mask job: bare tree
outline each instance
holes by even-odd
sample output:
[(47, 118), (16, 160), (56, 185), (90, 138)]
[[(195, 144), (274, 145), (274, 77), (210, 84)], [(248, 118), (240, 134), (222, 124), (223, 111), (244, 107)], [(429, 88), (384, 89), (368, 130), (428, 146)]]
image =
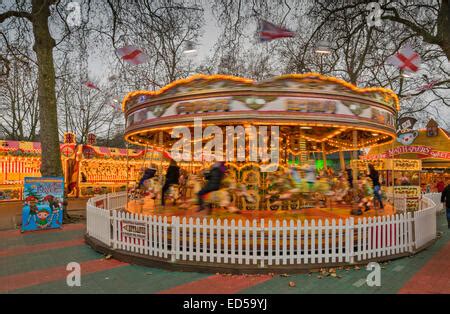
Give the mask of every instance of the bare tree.
[(7, 139), (14, 140), (22, 140), (35, 141), (38, 137), (39, 115), (39, 105), (37, 101), (37, 87), (36, 80), (37, 76), (33, 67), (16, 60), (9, 63), (10, 69), (9, 73), (10, 79), (5, 80), (5, 83), (0, 86), (0, 131), (4, 134)]
[(41, 173), (45, 176), (63, 176), (60, 153), (58, 134), (58, 128), (57, 111), (55, 89), (55, 72), (53, 56), (53, 49), (55, 46), (55, 39), (50, 35), (49, 23), (49, 19), (51, 15), (51, 6), (55, 5), (58, 1), (52, 0), (31, 0), (31, 3), (25, 3), (21, 1), (17, 1), (14, 6), (7, 11), (0, 14), (0, 24), (7, 23), (11, 20), (20, 19), (25, 19), (32, 27), (31, 31), (34, 38), (34, 42), (33, 49), (35, 53), (38, 67), (38, 94), (40, 125), (40, 138), (42, 145), (42, 152)]

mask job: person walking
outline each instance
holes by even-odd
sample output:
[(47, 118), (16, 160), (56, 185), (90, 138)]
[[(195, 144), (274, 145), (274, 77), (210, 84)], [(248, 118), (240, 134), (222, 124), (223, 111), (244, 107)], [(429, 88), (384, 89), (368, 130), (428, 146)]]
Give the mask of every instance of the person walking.
[(446, 211), (446, 215), (448, 224), (448, 228), (450, 229), (450, 183), (443, 189), (441, 197), (441, 201), (445, 207)]
[(442, 193), (443, 192), (445, 187), (445, 183), (441, 180), (436, 184), (437, 191), (438, 193)]
[(176, 163), (175, 160), (172, 159), (166, 173), (166, 176), (165, 183), (162, 189), (161, 201), (161, 205), (165, 207), (165, 195), (171, 185), (178, 184), (179, 179), (180, 175), (180, 169)]
[(379, 179), (379, 174), (378, 172), (373, 165), (374, 164), (370, 164), (368, 165), (369, 169), (369, 177), (372, 181), (373, 185), (373, 188), (374, 198), (377, 199), (380, 205), (380, 209), (384, 209), (383, 202), (382, 204), (381, 185)]

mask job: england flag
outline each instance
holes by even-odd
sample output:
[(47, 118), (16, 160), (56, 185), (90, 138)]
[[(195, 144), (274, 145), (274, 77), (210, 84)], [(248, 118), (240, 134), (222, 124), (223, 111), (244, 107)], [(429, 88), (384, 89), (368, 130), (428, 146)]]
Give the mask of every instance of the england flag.
[(100, 91), (100, 88), (96, 86), (93, 82), (89, 81), (87, 81), (83, 84), (87, 87), (92, 89), (96, 89), (96, 90)]
[(417, 72), (420, 68), (421, 60), (420, 55), (411, 48), (412, 47), (406, 47), (401, 49), (395, 54), (387, 58), (386, 63), (395, 66), (401, 70), (408, 72)]
[(272, 40), (282, 38), (290, 37), (294, 37), (295, 36), (295, 32), (289, 30), (289, 29), (279, 26), (277, 26), (267, 21), (263, 20), (260, 21), (259, 37), (261, 42), (271, 41)]
[(118, 49), (117, 48), (116, 52), (119, 57), (126, 62), (134, 65), (138, 65), (144, 63), (148, 61), (148, 56), (140, 49), (134, 46), (129, 45)]

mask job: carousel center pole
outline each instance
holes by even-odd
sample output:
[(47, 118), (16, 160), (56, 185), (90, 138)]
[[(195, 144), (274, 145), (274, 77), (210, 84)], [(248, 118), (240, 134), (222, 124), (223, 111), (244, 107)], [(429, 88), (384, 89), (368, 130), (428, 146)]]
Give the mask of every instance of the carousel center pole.
[(163, 173), (162, 175), (163, 165), (162, 166), (163, 161), (163, 131), (160, 131), (159, 136), (159, 146), (161, 151), (160, 152), (160, 157), (159, 170), (158, 168), (159, 174), (159, 182), (162, 188)]
[(343, 149), (339, 150), (339, 151), (340, 167), (342, 172), (345, 171), (345, 165), (344, 152), (341, 150)]
[(126, 144), (126, 193), (127, 201), (125, 206), (126, 211), (128, 211), (128, 200), (129, 182), (129, 170), (130, 172), (129, 165), (129, 145), (127, 141)]
[[(357, 180), (354, 184), (354, 194), (352, 208), (352, 213), (357, 213), (358, 207), (357, 201), (358, 201), (357, 195), (358, 187), (358, 166), (357, 162), (353, 162), (353, 175), (354, 181)], [(353, 146), (353, 150), (352, 159), (356, 161), (358, 158), (357, 154), (357, 150), (358, 136), (356, 128), (352, 133)]]
[(328, 168), (327, 167), (327, 161), (325, 146), (325, 142), (322, 142), (321, 145), (322, 150), (323, 162), (323, 168), (326, 172)]

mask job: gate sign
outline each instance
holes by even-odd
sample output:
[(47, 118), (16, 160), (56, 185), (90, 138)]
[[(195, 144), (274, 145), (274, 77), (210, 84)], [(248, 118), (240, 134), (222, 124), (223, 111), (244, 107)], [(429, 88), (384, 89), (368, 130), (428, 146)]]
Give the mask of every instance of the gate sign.
[(63, 208), (62, 204), (64, 199), (64, 178), (60, 177), (26, 177), (24, 180), (24, 205), (22, 211), (22, 223), (21, 232), (60, 228), (62, 224), (63, 214)]
[(141, 223), (134, 221), (122, 220), (121, 223), (121, 228), (122, 236), (124, 236), (137, 239), (145, 239), (147, 236), (147, 226), (145, 223)]

